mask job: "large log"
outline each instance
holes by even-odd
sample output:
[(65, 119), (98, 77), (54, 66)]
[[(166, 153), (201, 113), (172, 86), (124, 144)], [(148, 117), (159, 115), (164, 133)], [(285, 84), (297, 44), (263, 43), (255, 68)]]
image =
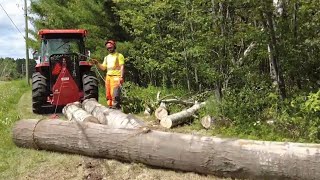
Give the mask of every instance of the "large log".
[(68, 120), (72, 121), (87, 122), (98, 123), (102, 124), (98, 120), (98, 119), (93, 116), (92, 115), (81, 108), (81, 103), (79, 102), (76, 102), (68, 104), (63, 108), (62, 113), (66, 116)]
[(193, 116), (195, 112), (201, 108), (201, 107), (205, 106), (206, 102), (201, 102), (203, 103), (197, 103), (188, 109), (182, 111), (174, 114), (172, 114), (163, 118), (160, 122), (161, 126), (165, 127), (166, 128), (171, 128), (180, 124), (184, 123), (186, 118)]
[(109, 128), (104, 125), (92, 123), (82, 123), (70, 121), (52, 120), (20, 120), (15, 125), (13, 131), (13, 140), (16, 145), (20, 147), (32, 148), (55, 151), (73, 153), (96, 157), (117, 159), (122, 161), (139, 162), (150, 165), (160, 167), (186, 171), (191, 171), (203, 174), (213, 174), (219, 176), (238, 178), (261, 179), (320, 179), (320, 144), (287, 143), (259, 141), (211, 137), (156, 131), (142, 131), (139, 129), (117, 129)]
[(137, 118), (130, 114), (126, 114), (116, 109), (111, 109), (104, 106), (100, 104), (93, 98), (92, 99), (88, 99), (82, 102), (82, 108), (95, 117), (103, 124), (108, 125), (109, 128), (122, 128), (131, 129), (140, 128), (145, 126), (145, 123)]

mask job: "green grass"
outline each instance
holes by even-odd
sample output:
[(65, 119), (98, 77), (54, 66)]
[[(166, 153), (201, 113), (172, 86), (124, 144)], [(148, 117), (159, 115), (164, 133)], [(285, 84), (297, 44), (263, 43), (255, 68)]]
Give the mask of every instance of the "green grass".
[[(24, 81), (13, 81), (9, 83), (0, 83), (0, 133), (1, 137), (0, 146), (0, 179), (61, 179), (61, 177), (68, 179), (80, 179), (77, 164), (81, 164), (82, 162), (81, 156), (75, 155), (70, 155), (26, 149), (16, 147), (12, 140), (11, 131), (16, 121), (23, 118), (40, 118), (44, 116), (33, 114), (31, 110), (31, 87), (27, 85)], [(49, 168), (53, 171), (48, 171)]]
[(18, 109), (16, 105), (23, 93), (27, 91), (30, 88), (22, 81), (14, 81), (10, 83), (1, 83), (0, 86), (0, 133), (1, 137), (0, 146), (0, 179), (16, 177), (16, 172), (19, 170), (13, 171), (11, 170), (13, 166), (17, 165), (19, 162), (19, 156), (23, 156), (23, 153), (18, 150), (13, 143), (11, 139), (11, 130), (14, 123), (20, 118), (19, 116)]
[(24, 82), (20, 81), (14, 81), (11, 83), (0, 84), (0, 132), (2, 141), (0, 141), (0, 147), (7, 148), (9, 148), (13, 146), (11, 142), (11, 136), (9, 135), (11, 131), (11, 128), (14, 122), (15, 122), (20, 118), (18, 112), (16, 105), (18, 102), (23, 93), (27, 91), (29, 87)]

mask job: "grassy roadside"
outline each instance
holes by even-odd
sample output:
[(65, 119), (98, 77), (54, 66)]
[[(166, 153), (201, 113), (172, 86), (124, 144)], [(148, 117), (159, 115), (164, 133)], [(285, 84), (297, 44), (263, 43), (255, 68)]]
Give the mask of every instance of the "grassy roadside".
[(11, 131), (12, 124), (20, 118), (18, 114), (16, 105), (18, 102), (23, 93), (27, 91), (28, 87), (25, 82), (19, 81), (13, 81), (10, 83), (0, 83), (0, 132), (1, 136), (0, 147), (3, 148), (10, 148), (14, 145), (11, 142), (11, 136), (9, 135)]
[[(29, 107), (31, 111), (31, 101), (26, 101), (22, 103), (18, 103), (21, 96), (25, 95), (26, 96), (31, 95), (30, 87), (23, 81), (13, 81), (9, 83), (0, 83), (0, 134), (1, 138), (0, 145), (0, 179), (53, 179), (61, 179), (61, 174), (63, 174), (65, 179), (82, 179), (78, 177), (79, 172), (77, 166), (71, 166), (70, 163), (73, 164), (78, 161), (79, 165), (82, 161), (81, 156), (59, 154), (58, 157), (55, 153), (18, 148), (17, 148), (11, 140), (11, 129), (16, 121), (22, 118), (39, 118), (38, 116), (34, 116), (28, 109)], [(66, 168), (69, 164), (71, 168)]]

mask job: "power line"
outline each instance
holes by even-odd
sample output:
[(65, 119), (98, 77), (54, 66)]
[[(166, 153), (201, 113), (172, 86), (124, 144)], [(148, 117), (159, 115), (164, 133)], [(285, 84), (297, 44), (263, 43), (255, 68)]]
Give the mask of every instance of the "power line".
[(0, 5), (3, 10), (6, 14), (7, 16), (15, 27), (17, 29), (24, 39), (25, 39), (25, 38), (19, 29), (9, 15), (0, 2)]

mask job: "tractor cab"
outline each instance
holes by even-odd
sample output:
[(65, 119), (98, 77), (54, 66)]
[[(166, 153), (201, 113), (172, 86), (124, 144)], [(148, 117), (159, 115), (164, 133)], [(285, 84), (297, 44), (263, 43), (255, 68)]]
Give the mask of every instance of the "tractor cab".
[(85, 38), (87, 34), (87, 31), (83, 29), (44, 29), (39, 31), (39, 35), (41, 40), (41, 47), (39, 55), (39, 63), (35, 66), (36, 71), (33, 75), (32, 79), (33, 93), (32, 95), (33, 99), (33, 111), (36, 113), (42, 113), (45, 108), (43, 107), (61, 107), (69, 103), (77, 101), (81, 101), (87, 98), (94, 98), (98, 99), (98, 82), (94, 72), (91, 69), (91, 64), (87, 60), (85, 45)]
[[(88, 31), (82, 30), (40, 30), (39, 34), (41, 38), (41, 43), (40, 62), (47, 61), (49, 61), (50, 56), (51, 56), (55, 54), (71, 54), (73, 53), (79, 55), (85, 55), (85, 45), (84, 43), (87, 32)], [(86, 56), (83, 56), (79, 58), (82, 58), (84, 61), (85, 57)]]

